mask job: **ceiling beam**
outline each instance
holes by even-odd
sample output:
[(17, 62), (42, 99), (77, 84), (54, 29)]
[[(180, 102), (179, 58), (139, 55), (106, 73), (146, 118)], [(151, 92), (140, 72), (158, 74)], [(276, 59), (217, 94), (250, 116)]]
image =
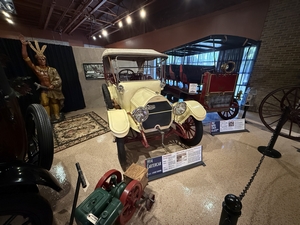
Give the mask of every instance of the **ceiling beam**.
[(54, 30), (55, 32), (62, 21), (65, 17), (67, 13), (71, 7), (74, 2), (74, 0), (71, 0), (71, 2), (66, 10), (65, 10), (56, 24), (54, 28)]
[(44, 25), (44, 29), (43, 27), (44, 31), (47, 27), (51, 16), (54, 8), (56, 4), (56, 1), (54, 0), (53, 1), (50, 8), (46, 21)]
[[(90, 15), (91, 15), (99, 9), (102, 5), (106, 3), (107, 0), (104, 0), (102, 1), (95, 6), (97, 7), (95, 7), (91, 10)], [(70, 30), (68, 34), (70, 34), (76, 29), (84, 22), (86, 21), (87, 17), (85, 17), (80, 21)]]
[(85, 4), (81, 10), (81, 12), (77, 14), (78, 15), (74, 18), (72, 18), (72, 19), (68, 25), (64, 28), (63, 33), (65, 33), (71, 26), (83, 13), (90, 4), (92, 4), (93, 0), (91, 0)]
[(126, 14), (128, 13), (123, 14), (125, 13), (122, 14), (123, 16), (119, 18), (118, 17), (115, 21), (111, 21), (111, 24), (106, 26), (107, 27), (104, 27), (101, 29), (94, 32), (92, 32), (87, 36), (93, 36), (98, 33), (102, 30), (106, 29), (114, 25), (115, 24), (116, 24), (120, 21), (124, 19), (128, 16), (129, 16), (147, 6), (155, 2), (157, 0), (153, 0), (140, 7), (130, 13)]
[(47, 11), (47, 9), (50, 4), (50, 0), (47, 0), (43, 1), (43, 3), (41, 9), (39, 9), (41, 12), (41, 16), (39, 20), (39, 27), (40, 29), (43, 25), (42, 23), (44, 22), (46, 17)]

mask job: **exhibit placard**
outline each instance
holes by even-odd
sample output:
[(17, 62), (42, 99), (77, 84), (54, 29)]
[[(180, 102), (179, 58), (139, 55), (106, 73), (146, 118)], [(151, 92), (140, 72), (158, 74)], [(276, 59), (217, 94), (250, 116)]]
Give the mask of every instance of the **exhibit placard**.
[(242, 119), (226, 120), (218, 121), (214, 121), (210, 122), (210, 130), (211, 134), (215, 134), (228, 132), (237, 131), (245, 131), (245, 120), (244, 118)]
[(202, 161), (202, 146), (200, 145), (201, 146), (197, 146), (190, 148), (160, 156), (151, 158), (145, 160), (145, 166), (148, 170), (148, 179), (149, 181), (168, 175), (187, 169), (196, 166), (204, 164)]
[(188, 89), (189, 93), (197, 93), (198, 85), (197, 83), (190, 83), (189, 86), (189, 91)]

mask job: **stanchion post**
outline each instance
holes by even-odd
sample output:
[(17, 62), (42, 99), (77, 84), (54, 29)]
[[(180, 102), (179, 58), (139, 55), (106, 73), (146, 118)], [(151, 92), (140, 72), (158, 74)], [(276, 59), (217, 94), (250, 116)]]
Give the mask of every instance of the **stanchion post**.
[[(247, 117), (246, 116), (246, 112), (248, 111), (249, 107), (249, 103), (247, 102), (244, 106), (244, 111), (242, 117), (243, 118)], [(246, 122), (246, 121), (245, 120), (245, 122)]]
[(270, 140), (268, 146), (259, 146), (258, 149), (259, 152), (267, 156), (274, 158), (279, 158), (281, 157), (281, 153), (274, 149), (273, 148), (279, 135), (282, 128), (285, 122), (287, 121), (288, 117), (288, 116), (291, 111), (289, 107), (285, 107), (285, 108), (281, 116)]
[(229, 195), (226, 195), (222, 204), (222, 211), (219, 223), (219, 225), (236, 225), (239, 217), (241, 216), (242, 203), (238, 197), (232, 194), (227, 194)]

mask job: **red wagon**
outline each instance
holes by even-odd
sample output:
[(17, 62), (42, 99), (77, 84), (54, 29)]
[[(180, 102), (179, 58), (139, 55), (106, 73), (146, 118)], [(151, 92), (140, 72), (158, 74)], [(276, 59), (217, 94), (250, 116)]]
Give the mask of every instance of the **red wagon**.
[[(167, 66), (163, 79), (167, 82), (163, 92), (169, 100), (174, 102), (180, 99), (187, 100), (195, 100), (202, 104), (207, 112), (217, 112), (222, 119), (232, 119), (237, 116), (239, 111), (238, 96), (234, 96), (238, 78), (238, 74), (234, 72), (235, 68), (235, 64), (232, 60), (227, 63), (224, 63), (221, 67), (221, 72), (213, 72), (211, 67), (206, 69), (200, 66), (182, 65), (171, 65)], [(176, 67), (179, 68), (176, 72)]]

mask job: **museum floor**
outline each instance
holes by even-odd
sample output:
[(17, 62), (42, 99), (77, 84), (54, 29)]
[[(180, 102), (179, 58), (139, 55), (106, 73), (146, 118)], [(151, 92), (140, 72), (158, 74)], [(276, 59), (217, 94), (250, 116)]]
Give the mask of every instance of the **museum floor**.
[[(257, 150), (257, 146), (267, 146), (272, 135), (261, 123), (256, 113), (247, 112), (246, 119), (246, 129), (250, 132), (243, 132), (223, 134), (212, 136), (209, 132), (209, 121), (214, 119), (215, 114), (208, 114), (204, 124), (204, 135), (200, 144), (203, 148), (203, 165), (149, 182), (144, 191), (155, 194), (156, 201), (149, 213), (144, 207), (139, 208), (127, 224), (146, 225), (218, 225), (220, 218), (224, 197), (228, 194), (239, 196), (249, 181), (262, 158), (262, 154)], [(300, 152), (296, 151), (300, 148), (300, 143), (283, 137), (279, 136), (274, 147), (283, 155), (277, 159), (269, 157), (265, 157), (250, 187), (242, 201), (242, 213), (237, 224), (244, 225), (300, 225)], [(77, 206), (91, 193), (101, 176), (110, 169), (116, 169), (122, 172), (117, 156), (117, 150), (111, 132), (96, 137), (55, 154), (51, 171), (59, 180), (63, 188), (62, 193), (57, 193), (48, 188), (41, 187), (41, 194), (49, 200), (53, 207), (55, 224), (60, 225), (68, 224), (70, 217), (77, 180), (77, 171), (74, 163), (79, 162), (89, 186), (84, 190), (80, 189)], [(129, 157), (138, 164), (142, 164), (146, 158), (164, 154), (164, 150), (150, 148), (150, 151), (142, 148), (137, 144), (136, 149), (132, 149), (128, 152)], [(66, 114), (67, 117), (84, 112), (93, 111), (106, 120), (106, 112), (104, 108), (87, 109)]]

